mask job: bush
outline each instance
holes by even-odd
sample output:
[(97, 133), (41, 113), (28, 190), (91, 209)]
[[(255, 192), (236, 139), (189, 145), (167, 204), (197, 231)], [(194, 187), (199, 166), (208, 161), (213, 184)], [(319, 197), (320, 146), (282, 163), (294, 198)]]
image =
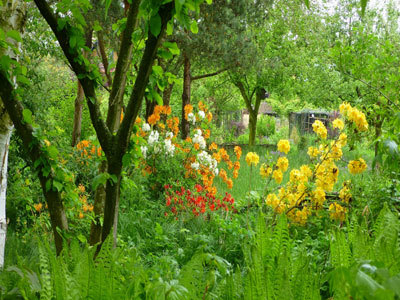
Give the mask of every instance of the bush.
[(275, 132), (276, 123), (275, 118), (267, 115), (262, 115), (258, 117), (256, 132), (257, 136), (261, 136), (261, 137), (265, 136), (269, 136), (268, 137), (274, 134)]

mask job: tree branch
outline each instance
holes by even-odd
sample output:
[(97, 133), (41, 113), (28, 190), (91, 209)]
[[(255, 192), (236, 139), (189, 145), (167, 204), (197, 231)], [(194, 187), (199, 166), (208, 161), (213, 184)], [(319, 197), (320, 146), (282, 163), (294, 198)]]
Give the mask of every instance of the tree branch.
[(40, 12), (50, 26), (58, 41), (68, 61), (79, 80), (84, 90), (92, 122), (97, 134), (101, 146), (105, 153), (109, 153), (112, 135), (102, 118), (95, 91), (96, 82), (92, 78), (97, 77), (87, 67), (84, 62), (80, 49), (75, 48), (71, 48), (69, 43), (70, 39), (69, 30), (71, 27), (67, 22), (62, 29), (58, 30), (58, 22), (60, 18), (54, 14), (51, 8), (45, 0), (34, 0), (34, 1)]
[(159, 13), (162, 23), (160, 34), (156, 37), (149, 31), (143, 56), (140, 64), (138, 73), (126, 110), (125, 116), (117, 133), (117, 151), (122, 155), (127, 148), (131, 129), (141, 107), (145, 91), (156, 55), (166, 29), (167, 23), (172, 18), (173, 1), (160, 8)]
[(55, 178), (53, 172), (43, 172), (44, 166), (49, 167), (51, 164), (47, 156), (44, 152), (40, 143), (34, 135), (33, 132), (33, 127), (29, 124), (23, 121), (23, 105), (16, 99), (14, 87), (12, 85), (5, 74), (0, 71), (0, 97), (16, 129), (17, 133), (23, 142), (27, 154), (28, 154), (32, 164), (38, 161), (42, 162), (37, 166), (38, 176), (44, 196), (48, 205), (55, 242), (57, 255), (61, 252), (63, 245), (63, 240), (57, 229), (68, 230), (68, 224), (60, 192), (59, 192), (52, 187), (48, 190), (47, 185), (48, 181), (53, 182)]
[(228, 70), (228, 68), (224, 68), (215, 72), (201, 75), (196, 76), (192, 76), (191, 78), (191, 82), (192, 81), (205, 78), (214, 76), (219, 75), (219, 74)]
[(111, 91), (109, 99), (109, 103), (106, 124), (111, 131), (115, 131), (117, 127), (116, 123), (118, 122), (120, 117), (118, 114), (125, 89), (127, 72), (131, 62), (133, 45), (132, 40), (132, 35), (137, 25), (139, 9), (141, 0), (134, 0), (129, 8), (126, 26), (122, 35), (122, 41), (120, 47), (116, 68)]

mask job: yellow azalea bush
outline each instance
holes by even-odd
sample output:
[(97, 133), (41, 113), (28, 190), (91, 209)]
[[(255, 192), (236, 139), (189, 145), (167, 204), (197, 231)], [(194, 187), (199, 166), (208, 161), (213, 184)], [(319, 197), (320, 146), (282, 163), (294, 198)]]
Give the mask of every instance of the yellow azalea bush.
[[(337, 197), (331, 197), (328, 204), (327, 197), (328, 193), (332, 193), (338, 180), (339, 173), (339, 169), (336, 164), (342, 157), (343, 153), (342, 148), (347, 144), (347, 136), (343, 131), (345, 127), (345, 122), (340, 119), (335, 119), (332, 123), (332, 127), (337, 129), (340, 133), (332, 140), (328, 140), (327, 129), (323, 123), (318, 120), (313, 123), (313, 129), (320, 139), (320, 144), (316, 147), (309, 147), (308, 152), (311, 163), (302, 166), (298, 169), (292, 169), (289, 174), (289, 181), (283, 186), (279, 186), (275, 192), (271, 191), (266, 195), (266, 204), (273, 209), (276, 213), (285, 214), (294, 222), (301, 225), (305, 224), (310, 216), (324, 209), (328, 211), (331, 219), (343, 221), (349, 208), (349, 203), (352, 198), (350, 187), (350, 182), (345, 182), (341, 188)], [(282, 182), (284, 173), (288, 171), (289, 165), (289, 160), (284, 156), (280, 156), (275, 163), (269, 165), (264, 163), (260, 168), (260, 175), (267, 180), (267, 184), (273, 180), (278, 184)], [(345, 120), (352, 123), (357, 127), (359, 131), (364, 131), (368, 129), (365, 116), (362, 112), (346, 103), (340, 105), (340, 110)], [(361, 158), (357, 160), (353, 160), (348, 163), (348, 169), (351, 174), (359, 174), (366, 170), (367, 166), (366, 162)], [(280, 140), (277, 145), (280, 152), (287, 154), (290, 150), (290, 143), (286, 140)]]
[(153, 191), (160, 191), (160, 185), (173, 185), (187, 189), (199, 183), (209, 194), (216, 196), (217, 190), (214, 181), (218, 175), (230, 190), (233, 186), (233, 180), (239, 176), (240, 162), (242, 151), (240, 147), (234, 147), (234, 157), (230, 157), (226, 150), (217, 146), (214, 142), (210, 141), (211, 132), (210, 127), (212, 119), (212, 114), (203, 102), (199, 102), (197, 109), (189, 104), (184, 107), (185, 117), (191, 125), (192, 130), (186, 140), (182, 140), (178, 137), (179, 131), (179, 118), (171, 116), (171, 107), (157, 105), (153, 113), (146, 122), (139, 119), (136, 123), (138, 129), (136, 135), (144, 139), (140, 148), (142, 156), (141, 162), (142, 174), (147, 176)]

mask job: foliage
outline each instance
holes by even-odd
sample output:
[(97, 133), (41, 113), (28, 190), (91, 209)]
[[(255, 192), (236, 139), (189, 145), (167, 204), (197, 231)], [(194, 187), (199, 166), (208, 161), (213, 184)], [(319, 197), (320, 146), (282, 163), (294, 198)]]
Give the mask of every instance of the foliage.
[(275, 118), (271, 116), (265, 115), (260, 116), (262, 117), (258, 117), (257, 126), (257, 136), (265, 136), (270, 137), (275, 131)]

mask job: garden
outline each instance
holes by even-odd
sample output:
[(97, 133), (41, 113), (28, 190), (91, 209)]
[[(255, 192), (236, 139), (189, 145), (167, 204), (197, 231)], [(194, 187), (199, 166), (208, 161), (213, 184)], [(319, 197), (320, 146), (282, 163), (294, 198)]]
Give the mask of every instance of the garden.
[(343, 299), (400, 299), (400, 13), (400, 5), (395, 1), (336, 0), (332, 2), (312, 0), (162, 0), (93, 1), (89, 0), (0, 0), (0, 299)]

